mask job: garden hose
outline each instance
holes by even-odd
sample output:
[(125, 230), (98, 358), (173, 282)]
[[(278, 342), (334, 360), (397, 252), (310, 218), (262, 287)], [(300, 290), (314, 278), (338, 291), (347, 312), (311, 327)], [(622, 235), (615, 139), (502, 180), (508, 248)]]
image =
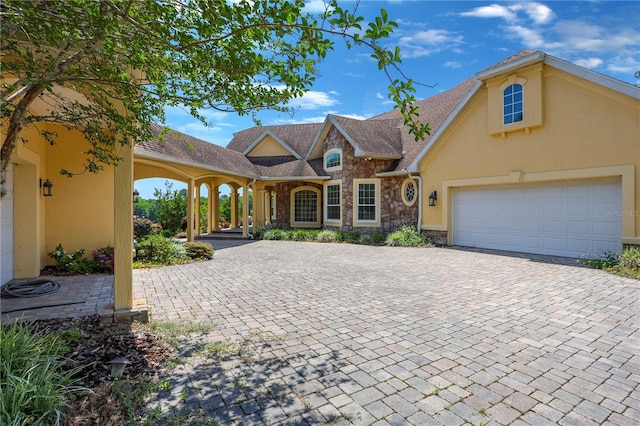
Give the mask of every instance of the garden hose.
[(40, 279), (31, 281), (16, 283), (11, 283), (3, 285), (0, 289), (0, 297), (23, 297), (27, 298), (32, 297), (37, 297), (42, 295), (55, 293), (60, 290), (60, 284), (54, 281), (47, 279)]

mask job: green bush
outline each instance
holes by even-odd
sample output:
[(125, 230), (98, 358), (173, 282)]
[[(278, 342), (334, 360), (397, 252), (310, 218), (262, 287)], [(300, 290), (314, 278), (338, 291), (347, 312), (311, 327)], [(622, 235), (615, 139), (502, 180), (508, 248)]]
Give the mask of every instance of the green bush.
[(318, 232), (316, 236), (316, 241), (323, 242), (337, 242), (339, 241), (338, 236), (336, 231), (330, 230), (323, 230)]
[(282, 240), (283, 238), (283, 230), (279, 229), (269, 229), (263, 231), (261, 236), (263, 240)]
[(383, 232), (375, 232), (372, 237), (371, 240), (373, 243), (373, 244), (380, 245), (384, 244), (386, 240), (387, 237), (385, 233)]
[(386, 245), (391, 246), (414, 247), (419, 247), (429, 245), (429, 240), (413, 226), (405, 225), (388, 235), (386, 241)]
[(92, 271), (92, 266), (90, 261), (84, 258), (85, 250), (81, 248), (72, 254), (67, 254), (63, 248), (62, 244), (58, 244), (56, 248), (53, 252), (48, 253), (48, 256), (54, 260), (57, 270), (61, 272), (78, 274), (91, 273)]
[(346, 234), (344, 238), (346, 242), (353, 243), (359, 243), (361, 239), (362, 235), (362, 232), (358, 230), (352, 230)]
[(581, 261), (586, 264), (595, 269), (607, 269), (615, 267), (619, 262), (617, 254), (610, 252), (604, 252), (601, 258), (587, 259)]
[(145, 261), (155, 263), (168, 263), (172, 256), (175, 252), (174, 243), (168, 239), (161, 235), (152, 235), (147, 236), (138, 243), (136, 249), (136, 260)]
[(185, 242), (184, 246), (186, 250), (186, 253), (189, 258), (197, 260), (206, 259), (213, 259), (214, 249), (210, 244), (201, 242)]
[(28, 324), (14, 323), (0, 328), (0, 363), (2, 370), (0, 377), (0, 424), (11, 425), (62, 425), (61, 408), (66, 405), (71, 393), (84, 390), (74, 386), (73, 375), (77, 374), (78, 370), (65, 370), (63, 355), (65, 348), (58, 338), (50, 335), (39, 335), (31, 331)]
[(92, 251), (91, 268), (93, 273), (105, 273), (114, 274), (114, 248), (109, 246)]
[(622, 267), (637, 271), (640, 271), (640, 247), (630, 247), (625, 249), (619, 254), (618, 259), (619, 265)]
[(141, 239), (152, 233), (152, 221), (148, 219), (144, 218), (135, 218), (134, 221), (134, 236), (139, 239)]

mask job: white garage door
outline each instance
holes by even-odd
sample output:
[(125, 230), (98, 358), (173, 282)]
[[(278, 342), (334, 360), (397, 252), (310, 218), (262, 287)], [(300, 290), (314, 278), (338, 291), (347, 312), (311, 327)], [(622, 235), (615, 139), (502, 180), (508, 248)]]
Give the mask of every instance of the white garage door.
[(529, 186), (521, 185), (506, 187), (472, 190), (455, 190), (453, 196), (452, 227), (454, 245), (573, 257), (599, 256), (606, 252), (617, 252), (622, 249), (621, 238), (622, 220), (621, 183), (618, 179), (576, 183), (557, 183), (540, 186)]
[(10, 162), (7, 169), (5, 186), (7, 190), (7, 194), (0, 202), (0, 284), (4, 284), (13, 278), (13, 166)]

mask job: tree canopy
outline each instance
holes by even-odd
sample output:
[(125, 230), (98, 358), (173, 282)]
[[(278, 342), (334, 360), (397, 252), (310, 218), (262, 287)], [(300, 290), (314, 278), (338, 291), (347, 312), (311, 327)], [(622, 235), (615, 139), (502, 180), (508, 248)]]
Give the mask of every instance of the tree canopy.
[[(302, 0), (263, 0), (241, 1), (212, 0), (0, 0), (0, 48), (2, 52), (0, 82), (0, 119), (3, 137), (1, 155), (3, 177), (12, 152), (26, 127), (33, 126), (52, 144), (59, 143), (56, 132), (42, 124), (56, 123), (70, 129), (80, 129), (90, 144), (83, 170), (60, 170), (65, 176), (84, 171), (97, 172), (117, 162), (116, 145), (152, 139), (150, 124), (165, 122), (165, 106), (180, 106), (207, 125), (202, 111), (208, 108), (248, 115), (262, 109), (285, 110), (287, 102), (309, 90), (317, 76), (317, 65), (341, 39), (350, 48), (358, 46), (368, 49), (389, 80), (389, 96), (400, 110), (411, 133), (418, 139), (425, 138), (430, 128), (417, 120), (413, 82), (405, 77), (398, 65), (401, 61), (399, 48), (386, 48), (381, 44), (396, 27), (385, 11), (366, 25), (363, 17), (357, 15), (357, 5), (349, 11), (332, 0), (321, 14), (307, 13)], [(65, 88), (81, 93), (83, 98), (68, 98)], [(32, 108), (39, 101), (45, 108)]]

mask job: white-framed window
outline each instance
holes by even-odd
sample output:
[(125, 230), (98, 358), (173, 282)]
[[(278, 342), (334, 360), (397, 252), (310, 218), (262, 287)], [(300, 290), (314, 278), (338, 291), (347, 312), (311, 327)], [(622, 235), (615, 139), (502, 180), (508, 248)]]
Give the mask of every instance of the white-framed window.
[(324, 154), (323, 163), (325, 171), (333, 171), (342, 170), (342, 150), (338, 148), (334, 148), (329, 150)]
[(354, 179), (354, 197), (353, 204), (354, 218), (353, 220), (354, 226), (380, 226), (380, 179)]
[(320, 227), (320, 207), (319, 200), (321, 191), (319, 189), (309, 186), (301, 186), (291, 191), (291, 217), (290, 222), (292, 227)]
[(523, 121), (524, 117), (524, 112), (523, 85), (518, 83), (510, 85), (503, 90), (503, 124), (506, 125)]
[(404, 205), (410, 206), (414, 205), (416, 201), (418, 193), (418, 188), (415, 180), (411, 178), (404, 179), (401, 189), (401, 194)]
[(341, 211), (342, 189), (341, 180), (333, 180), (325, 182), (324, 186), (324, 222), (329, 225), (336, 226), (341, 225), (342, 220)]

